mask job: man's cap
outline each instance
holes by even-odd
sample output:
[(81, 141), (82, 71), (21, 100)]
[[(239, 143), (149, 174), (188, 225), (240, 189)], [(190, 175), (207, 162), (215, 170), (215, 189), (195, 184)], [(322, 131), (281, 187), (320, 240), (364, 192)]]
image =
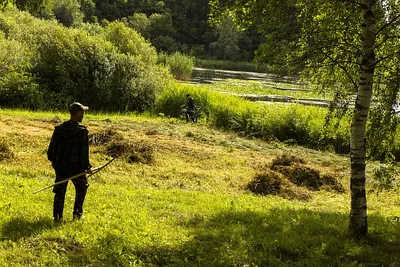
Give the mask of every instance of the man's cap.
[(88, 109), (90, 108), (87, 106), (85, 106), (78, 102), (75, 102), (71, 104), (69, 108), (70, 114), (75, 114), (79, 111), (89, 110)]

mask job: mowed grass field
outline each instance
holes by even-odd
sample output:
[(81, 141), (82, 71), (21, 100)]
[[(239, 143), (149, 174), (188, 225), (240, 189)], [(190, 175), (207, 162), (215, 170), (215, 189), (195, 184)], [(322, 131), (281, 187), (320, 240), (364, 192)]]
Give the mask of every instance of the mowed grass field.
[[(371, 193), (372, 185), (368, 183), (369, 236), (366, 240), (356, 241), (347, 237), (350, 200), (349, 183), (349, 162), (347, 157), (285, 144), (243, 138), (234, 133), (221, 132), (202, 124), (188, 124), (179, 120), (146, 116), (87, 113), (83, 123), (88, 127), (91, 139), (90, 158), (93, 166), (103, 165), (116, 154), (121, 155), (101, 172), (89, 178), (90, 185), (84, 208), (84, 220), (72, 221), (74, 190), (71, 182), (67, 192), (64, 224), (54, 224), (52, 220), (52, 189), (35, 194), (33, 192), (54, 182), (54, 173), (45, 155), (54, 126), (69, 117), (65, 113), (0, 110), (0, 234), (0, 266), (400, 266), (400, 198), (396, 192)], [(305, 172), (333, 178), (339, 190), (326, 185), (316, 187), (292, 183), (296, 178), (305, 176)], [(287, 175), (274, 163), (283, 158), (291, 158), (298, 161)], [(254, 184), (270, 190), (265, 196), (255, 189)], [(371, 163), (367, 173), (374, 167)]]

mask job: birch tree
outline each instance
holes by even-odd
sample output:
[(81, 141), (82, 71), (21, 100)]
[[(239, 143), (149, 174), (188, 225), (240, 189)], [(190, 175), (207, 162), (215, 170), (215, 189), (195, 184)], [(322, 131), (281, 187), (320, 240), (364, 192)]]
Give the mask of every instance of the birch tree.
[[(350, 134), (350, 150), (351, 176), (350, 180), (351, 198), (351, 207), (349, 223), (349, 235), (356, 237), (365, 237), (368, 232), (366, 189), (366, 177), (365, 173), (367, 150), (369, 144), (380, 140), (367, 140), (366, 136), (374, 136), (374, 132), (379, 132), (381, 127), (385, 127), (385, 120), (377, 120), (373, 129), (367, 127), (368, 117), (371, 112), (372, 99), (379, 100), (382, 95), (390, 101), (373, 103), (374, 106), (382, 106), (387, 118), (394, 117), (393, 104), (397, 102), (397, 97), (400, 85), (398, 64), (400, 52), (399, 32), (400, 20), (399, 4), (397, 0), (284, 0), (280, 1), (274, 0), (212, 0), (211, 4), (212, 8), (212, 18), (217, 19), (226, 15), (231, 15), (240, 27), (257, 24), (259, 30), (265, 34), (266, 42), (258, 51), (259, 60), (271, 64), (275, 63), (286, 64), (291, 71), (296, 71), (314, 83), (319, 85), (320, 90), (333, 90), (336, 96), (335, 100), (345, 106), (355, 97)], [(386, 138), (393, 136), (393, 132), (386, 131), (387, 135), (381, 135)], [(371, 134), (367, 134), (367, 128)]]

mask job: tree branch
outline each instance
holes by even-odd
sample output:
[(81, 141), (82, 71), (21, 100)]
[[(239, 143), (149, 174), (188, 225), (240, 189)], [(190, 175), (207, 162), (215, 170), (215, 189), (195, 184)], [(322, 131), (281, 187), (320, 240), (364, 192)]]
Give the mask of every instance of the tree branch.
[(356, 82), (355, 82), (350, 74), (346, 68), (338, 61), (332, 57), (328, 54), (326, 53), (321, 49), (319, 49), (322, 54), (329, 59), (345, 72), (346, 76), (347, 76), (355, 88), (356, 90), (358, 87)]
[(390, 58), (396, 55), (400, 55), (400, 52), (394, 52), (396, 53), (389, 54), (377, 60), (376, 61), (374, 65), (375, 66), (376, 66), (381, 62), (387, 59), (388, 58)]
[(388, 27), (394, 23), (400, 18), (400, 14), (398, 15), (392, 19), (392, 20), (385, 24), (379, 29), (377, 31), (375, 34), (375, 36), (378, 36), (380, 33), (381, 32)]
[(396, 35), (394, 36), (386, 36), (384, 40), (383, 40), (377, 44), (376, 44), (374, 48), (375, 50), (380, 47), (380, 46), (385, 44), (388, 40), (392, 39), (397, 40), (399, 40), (400, 36), (400, 35)]

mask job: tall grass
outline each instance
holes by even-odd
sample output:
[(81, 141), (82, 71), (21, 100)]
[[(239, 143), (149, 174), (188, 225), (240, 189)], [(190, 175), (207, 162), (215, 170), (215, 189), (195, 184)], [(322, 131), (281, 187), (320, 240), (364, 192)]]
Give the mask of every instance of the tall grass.
[(338, 152), (347, 152), (348, 147), (349, 135), (347, 129), (349, 129), (349, 119), (344, 119), (339, 122), (337, 127), (333, 127), (334, 123), (329, 126), (325, 127), (325, 118), (327, 113), (327, 109), (316, 107), (307, 107), (297, 104), (265, 104), (246, 101), (239, 97), (207, 90), (197, 86), (175, 84), (165, 91), (156, 99), (156, 108), (157, 112), (163, 113), (168, 116), (176, 117), (179, 112), (179, 108), (184, 102), (185, 95), (189, 93), (193, 96), (197, 105), (203, 105), (203, 109), (209, 116), (208, 121), (217, 128), (236, 132), (244, 136), (260, 138), (266, 140), (276, 140), (298, 144), (313, 148), (333, 149)]

